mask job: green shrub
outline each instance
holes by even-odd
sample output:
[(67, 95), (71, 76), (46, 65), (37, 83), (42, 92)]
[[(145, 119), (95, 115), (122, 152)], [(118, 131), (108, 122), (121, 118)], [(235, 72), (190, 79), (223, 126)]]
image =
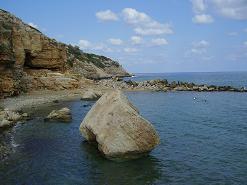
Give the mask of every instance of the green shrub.
[[(113, 65), (117, 67), (119, 67), (119, 66), (118, 62), (112, 61), (111, 59), (104, 56), (102, 56), (90, 53), (85, 53), (77, 46), (68, 45), (68, 52), (73, 55), (74, 55), (74, 57), (82, 62), (92, 63), (96, 66), (100, 68), (105, 68), (106, 66), (104, 62), (105, 61), (111, 60), (111, 65)], [(73, 60), (68, 59), (67, 61), (70, 66), (73, 66)]]
[(8, 53), (10, 48), (9, 47), (6, 43), (2, 42), (1, 44), (0, 42), (0, 53)]

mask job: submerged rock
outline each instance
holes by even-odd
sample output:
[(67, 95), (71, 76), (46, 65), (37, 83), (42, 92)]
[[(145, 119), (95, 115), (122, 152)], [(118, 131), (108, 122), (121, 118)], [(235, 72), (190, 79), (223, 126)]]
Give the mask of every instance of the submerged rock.
[(106, 158), (114, 160), (123, 160), (137, 158), (151, 151), (159, 142), (159, 137), (151, 123), (146, 120), (140, 116), (138, 111), (128, 100), (121, 91), (117, 90), (115, 91), (106, 93), (100, 98), (88, 113), (84, 119), (80, 126), (80, 130), (83, 136), (89, 141), (96, 141), (98, 145), (98, 149), (104, 154)]
[(63, 108), (59, 110), (53, 110), (45, 119), (45, 121), (54, 121), (69, 122), (71, 121), (72, 117), (70, 110), (71, 109), (65, 108)]

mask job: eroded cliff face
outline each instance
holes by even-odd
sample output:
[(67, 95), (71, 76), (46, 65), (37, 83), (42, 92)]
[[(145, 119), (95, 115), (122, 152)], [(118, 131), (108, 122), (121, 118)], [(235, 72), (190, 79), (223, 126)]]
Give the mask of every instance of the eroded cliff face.
[(0, 97), (16, 95), (22, 92), (39, 89), (52, 89), (56, 90), (65, 89), (78, 88), (80, 79), (82, 77), (94, 79), (103, 78), (114, 76), (125, 76), (129, 74), (116, 62), (106, 57), (84, 53), (77, 48), (60, 43), (53, 39), (51, 39), (44, 35), (38, 30), (26, 24), (21, 20), (8, 12), (0, 9)]

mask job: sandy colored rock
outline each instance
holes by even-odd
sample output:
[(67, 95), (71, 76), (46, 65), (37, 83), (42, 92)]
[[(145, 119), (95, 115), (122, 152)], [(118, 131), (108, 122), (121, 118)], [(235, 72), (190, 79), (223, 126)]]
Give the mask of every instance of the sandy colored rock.
[(70, 110), (71, 109), (65, 108), (63, 108), (59, 110), (53, 110), (45, 119), (45, 121), (54, 121), (69, 122), (71, 121), (72, 117)]
[(27, 119), (28, 117), (29, 116), (25, 113), (21, 114), (17, 112), (11, 111), (7, 109), (6, 109), (2, 111), (0, 111), (0, 128), (8, 127), (14, 125), (14, 123), (18, 122), (19, 121), (23, 121)]
[(138, 111), (128, 100), (121, 91), (118, 90), (106, 93), (99, 99), (88, 113), (84, 119), (80, 126), (80, 130), (85, 139), (89, 141), (96, 141), (98, 145), (98, 148), (107, 158), (115, 160), (124, 160), (128, 159), (137, 158), (151, 151), (159, 142), (159, 137), (151, 123), (146, 120), (140, 116)]
[(89, 89), (85, 92), (84, 92), (81, 98), (81, 100), (96, 100), (100, 98), (103, 94), (102, 92), (93, 90), (94, 89)]

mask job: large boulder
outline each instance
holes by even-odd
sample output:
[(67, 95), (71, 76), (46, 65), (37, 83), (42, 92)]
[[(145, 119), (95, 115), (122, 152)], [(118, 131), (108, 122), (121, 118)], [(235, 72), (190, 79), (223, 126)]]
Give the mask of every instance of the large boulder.
[(114, 160), (123, 160), (137, 158), (151, 151), (159, 142), (159, 137), (151, 123), (146, 120), (140, 116), (138, 111), (128, 100), (121, 91), (118, 90), (106, 93), (99, 99), (88, 113), (84, 119), (80, 126), (80, 130), (85, 139), (89, 141), (96, 141), (98, 145), (98, 149), (103, 153), (106, 158)]
[(71, 121), (72, 117), (70, 110), (71, 109), (69, 109), (65, 107), (66, 108), (63, 108), (59, 110), (53, 110), (45, 119), (45, 121), (54, 121), (69, 122)]

